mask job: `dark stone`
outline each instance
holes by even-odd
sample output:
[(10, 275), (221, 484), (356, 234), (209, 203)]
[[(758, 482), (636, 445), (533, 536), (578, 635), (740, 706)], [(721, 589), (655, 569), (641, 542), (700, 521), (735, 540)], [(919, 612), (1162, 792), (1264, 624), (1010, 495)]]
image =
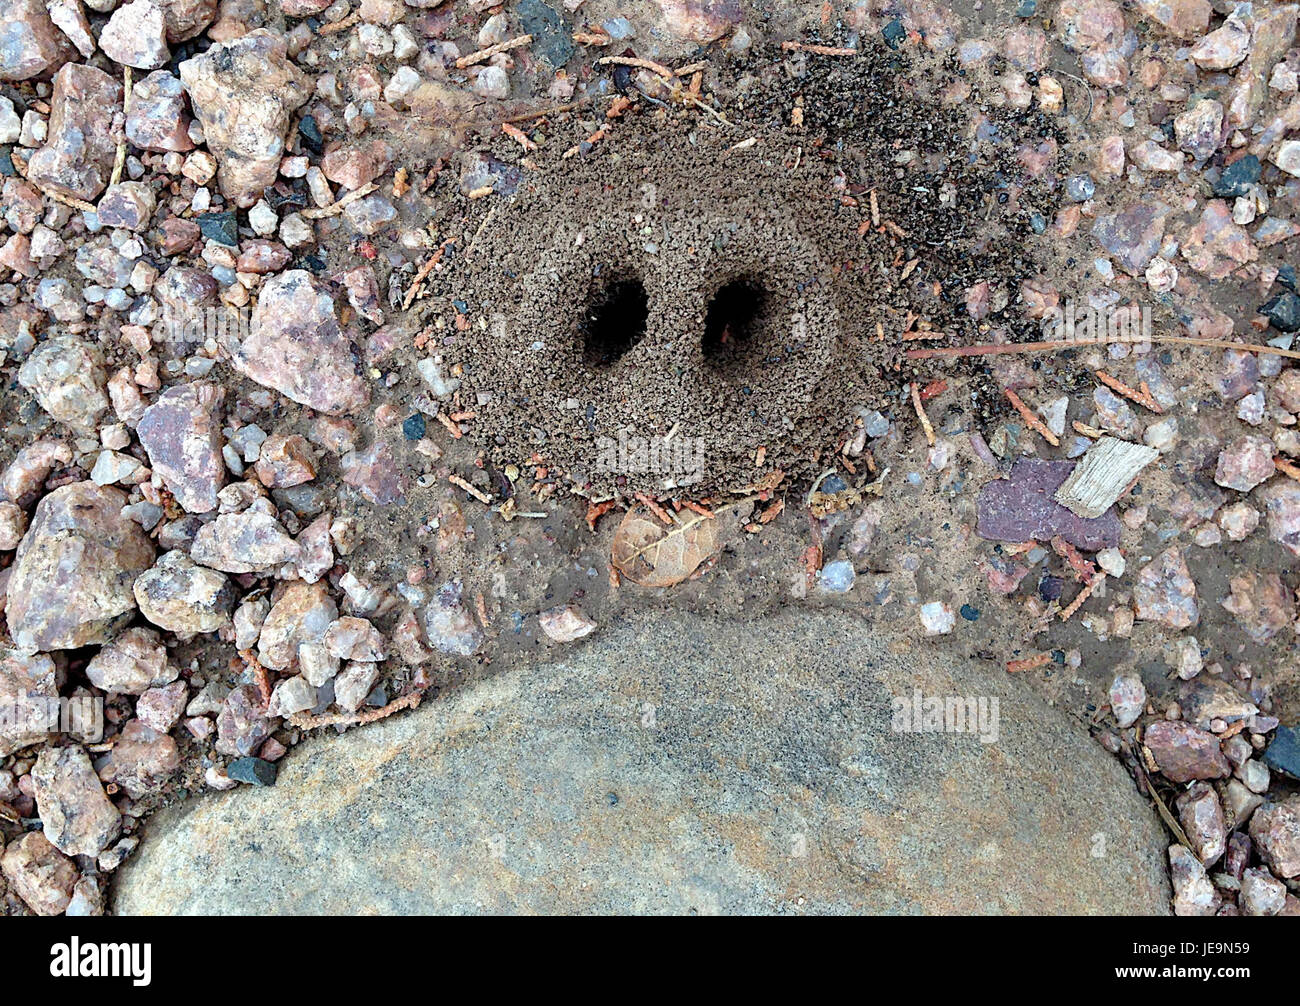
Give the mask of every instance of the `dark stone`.
[(307, 206), (307, 193), (300, 188), (294, 187), (283, 187), (278, 185), (266, 190), (264, 195), (270, 205), (278, 210), (288, 207), (290, 211)]
[(1273, 327), (1284, 333), (1293, 333), (1300, 330), (1300, 296), (1293, 292), (1289, 291), (1272, 298), (1260, 308), (1260, 312), (1268, 318)]
[(1252, 154), (1247, 154), (1224, 169), (1219, 179), (1213, 186), (1213, 194), (1217, 197), (1226, 199), (1240, 197), (1246, 195), (1250, 186), (1259, 180), (1261, 167), (1258, 157)]
[(317, 485), (309, 483), (296, 486), (273, 490), (271, 494), (279, 509), (288, 509), (301, 518), (313, 519), (321, 514), (332, 499), (332, 494)]
[(294, 261), (292, 268), (307, 270), (317, 276), (323, 275), (327, 268), (327, 264), (322, 256), (318, 253), (313, 252), (300, 256)]
[(842, 478), (835, 474), (830, 474), (822, 481), (818, 487), (819, 491), (825, 494), (832, 495), (842, 493), (848, 489), (848, 485)]
[(1276, 280), (1281, 285), (1285, 288), (1293, 292), (1297, 292), (1297, 277), (1295, 267), (1288, 264), (1280, 267)]
[(1038, 5), (1037, 0), (1022, 0), (1017, 9), (1016, 16), (1022, 18), (1032, 18), (1037, 13)]
[(538, 0), (521, 0), (516, 9), (516, 14), (525, 33), (533, 36), (532, 48), (535, 54), (556, 69), (564, 67), (573, 54), (574, 48), (571, 29), (563, 17), (553, 8)]
[(234, 210), (201, 214), (198, 220), (201, 234), (206, 239), (231, 247), (238, 247), (238, 231), (237, 218)]
[(275, 785), (278, 773), (278, 769), (276, 764), (257, 757), (242, 757), (234, 760), (227, 766), (227, 776), (233, 780), (247, 784), (262, 787)]
[(960, 613), (963, 618), (969, 621), (973, 622), (978, 620), (981, 614), (980, 610), (968, 604), (963, 604), (960, 609)]
[(412, 441), (417, 441), (423, 438), (426, 432), (426, 424), (423, 414), (417, 413), (411, 416), (403, 422), (403, 433), (406, 439)]
[(298, 132), (305, 146), (313, 152), (319, 154), (323, 153), (324, 137), (313, 115), (309, 114), (302, 117), (298, 126)]
[(631, 87), (631, 67), (623, 65), (614, 65), (612, 75), (615, 87), (619, 94), (626, 95)]
[(1294, 726), (1278, 726), (1272, 741), (1262, 756), (1264, 762), (1271, 769), (1300, 781), (1300, 731)]
[(894, 19), (885, 25), (882, 31), (882, 36), (887, 45), (893, 50), (897, 50), (907, 34), (902, 24), (898, 19)]
[(977, 533), (987, 540), (1017, 542), (1030, 540), (1047, 541), (1058, 534), (1071, 544), (1086, 551), (1094, 551), (1119, 545), (1120, 525), (1114, 506), (1099, 518), (1081, 519), (1051, 497), (1074, 469), (1075, 462), (1032, 459), (1021, 459), (1012, 468), (1010, 478), (994, 480), (981, 489), (977, 504)]

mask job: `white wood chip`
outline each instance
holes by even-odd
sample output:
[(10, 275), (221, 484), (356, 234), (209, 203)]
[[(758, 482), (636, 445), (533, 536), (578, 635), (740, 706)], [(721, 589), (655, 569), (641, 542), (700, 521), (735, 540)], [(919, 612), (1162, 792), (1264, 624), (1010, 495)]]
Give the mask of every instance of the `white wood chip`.
[(1087, 453), (1055, 494), (1054, 499), (1080, 517), (1093, 518), (1101, 516), (1115, 503), (1130, 484), (1144, 468), (1159, 456), (1159, 452), (1153, 448), (1104, 435)]

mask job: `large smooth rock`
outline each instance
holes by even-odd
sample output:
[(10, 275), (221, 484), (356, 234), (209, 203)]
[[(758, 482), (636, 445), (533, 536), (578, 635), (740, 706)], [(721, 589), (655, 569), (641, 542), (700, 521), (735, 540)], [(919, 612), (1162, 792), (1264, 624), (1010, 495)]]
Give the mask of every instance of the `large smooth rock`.
[[(287, 758), (274, 789), (240, 789), (161, 814), (115, 889), (118, 913), (419, 913), (424, 912), (1165, 913), (1168, 903), (1163, 834), (1127, 775), (1082, 730), (1002, 671), (954, 657), (937, 643), (894, 654), (865, 621), (846, 615), (804, 614), (741, 624), (704, 621), (674, 612), (604, 627), (559, 664), (517, 668), (427, 703), (417, 712), (309, 745)], [(986, 745), (970, 734), (903, 733), (891, 729), (894, 695), (911, 697), (918, 686), (926, 696), (980, 696), (999, 699), (998, 740)]]

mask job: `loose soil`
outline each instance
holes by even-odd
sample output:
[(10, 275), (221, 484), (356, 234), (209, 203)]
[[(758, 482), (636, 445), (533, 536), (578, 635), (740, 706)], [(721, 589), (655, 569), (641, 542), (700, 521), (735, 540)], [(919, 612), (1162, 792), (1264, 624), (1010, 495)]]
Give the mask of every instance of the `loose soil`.
[[(780, 67), (787, 54), (768, 51), (724, 70), (715, 90), (737, 104), (714, 116), (647, 103), (601, 125), (609, 133), (572, 158), (559, 155), (588, 136), (596, 122), (557, 123), (546, 161), (482, 216), (466, 253), (452, 254), (431, 283), (420, 321), (442, 333), (438, 351), (479, 413), (472, 431), (499, 466), (539, 456), (581, 494), (601, 498), (689, 486), (696, 496), (741, 489), (771, 467), (802, 483), (825, 468), (825, 457), (850, 437), (859, 412), (884, 406), (899, 384), (900, 328), (932, 341), (970, 341), (976, 327), (964, 311), (963, 289), (980, 278), (1014, 289), (1037, 270), (1025, 253), (1032, 214), (1051, 209), (1052, 193), (1022, 182), (1023, 168), (1007, 161), (1018, 135), (1037, 138), (1058, 128), (1040, 114), (990, 115), (985, 139), (973, 136), (970, 116), (940, 102), (937, 91), (956, 85), (965, 72), (929, 57), (903, 57), (882, 45), (863, 58), (837, 61), (818, 57), (796, 93)], [(701, 446), (702, 472), (606, 462), (610, 445), (669, 437)]]

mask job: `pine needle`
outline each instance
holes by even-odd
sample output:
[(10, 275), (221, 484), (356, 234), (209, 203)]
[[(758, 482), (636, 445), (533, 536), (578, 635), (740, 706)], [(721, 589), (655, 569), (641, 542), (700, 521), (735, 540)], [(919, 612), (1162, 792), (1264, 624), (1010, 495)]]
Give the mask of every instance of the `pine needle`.
[[(922, 359), (938, 357), (969, 357), (1040, 352), (1056, 352), (1088, 346), (1110, 345), (1114, 340), (1105, 338), (977, 345), (953, 347), (941, 347), (909, 350), (904, 354), (907, 359)], [(1279, 348), (1267, 345), (1242, 343), (1220, 340), (1172, 336), (1152, 336), (1148, 341), (1157, 344), (1182, 345), (1195, 348), (1222, 349), (1300, 359), (1300, 350)]]

